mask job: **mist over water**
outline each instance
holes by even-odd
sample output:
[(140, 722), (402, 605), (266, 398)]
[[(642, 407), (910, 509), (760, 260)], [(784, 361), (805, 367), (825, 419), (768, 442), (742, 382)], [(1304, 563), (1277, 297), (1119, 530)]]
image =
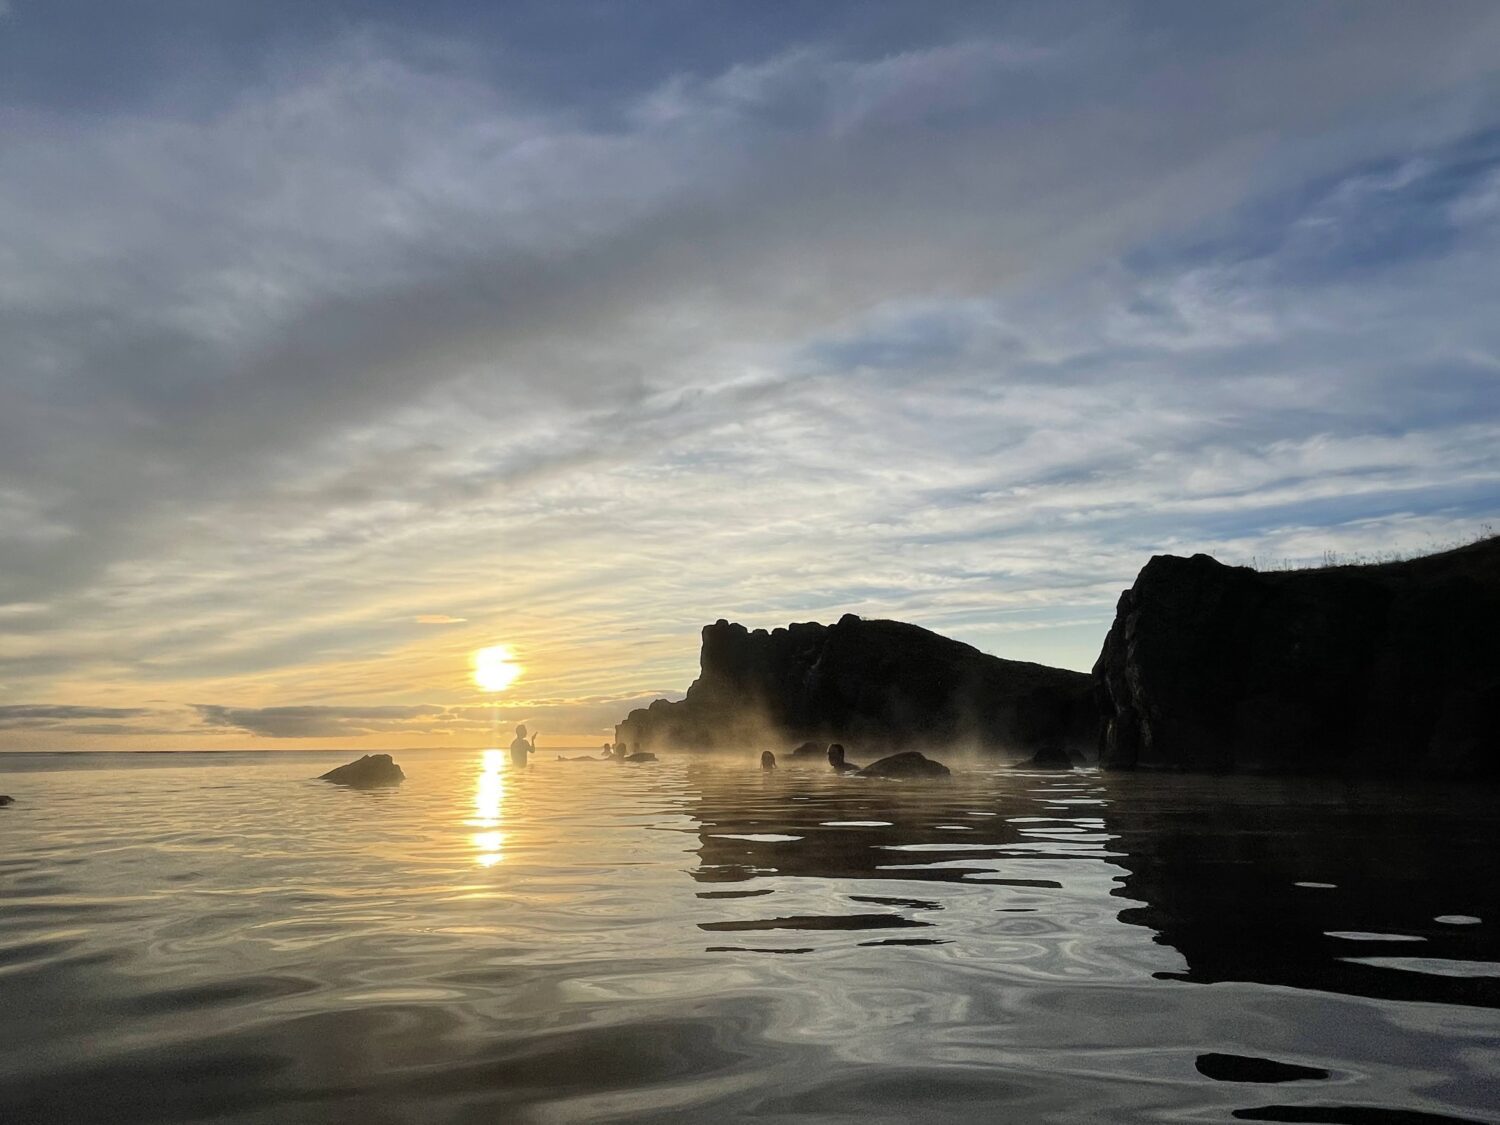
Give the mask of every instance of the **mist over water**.
[(0, 1119), (31, 1122), (960, 1121), (1360, 1120), (1358, 1109), (1427, 1113), (1441, 1120), (1500, 1121), (1500, 831), (1485, 793), (1315, 781), (1026, 773), (956, 757), (950, 782), (904, 783), (833, 776), (817, 766), (760, 773), (753, 756), (675, 757), (647, 767), (555, 762), (544, 752), (522, 771), (497, 751), (398, 753), (409, 780), (397, 790), (357, 793), (309, 780), (349, 754), (17, 755), (0, 759), (0, 789), (20, 799), (0, 819)]

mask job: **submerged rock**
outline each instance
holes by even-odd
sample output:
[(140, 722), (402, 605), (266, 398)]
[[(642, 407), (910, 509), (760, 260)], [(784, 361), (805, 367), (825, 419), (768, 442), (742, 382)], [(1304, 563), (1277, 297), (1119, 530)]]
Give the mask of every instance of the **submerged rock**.
[(938, 748), (958, 744), (998, 753), (1029, 752), (1056, 743), (1091, 754), (1097, 742), (1098, 717), (1091, 678), (1082, 673), (993, 657), (967, 645), (910, 624), (845, 615), (836, 624), (800, 623), (766, 632), (721, 620), (702, 629), (701, 672), (681, 701), (658, 700), (627, 715), (615, 737), (650, 748), (710, 749), (804, 742), (793, 754), (794, 759), (817, 756), (817, 746), (839, 741), (887, 754), (901, 747)]
[(919, 752), (902, 752), (879, 760), (857, 771), (859, 776), (894, 778), (934, 778), (950, 776), (951, 771), (942, 763), (929, 759)]
[(366, 755), (355, 761), (336, 768), (320, 775), (319, 779), (357, 788), (372, 788), (398, 785), (405, 780), (405, 775), (389, 754)]
[(1494, 720), (1500, 703), (1500, 536), (1454, 550), (1404, 562), (1265, 573), (1222, 564), (1207, 555), (1153, 557), (1123, 596), (1095, 669), (1104, 721), (1100, 747), (1101, 764), (1115, 768), (1415, 775), (1500, 779), (1500, 744)]
[(1032, 757), (1016, 764), (1016, 768), (1065, 771), (1075, 769), (1075, 763), (1067, 751), (1058, 746), (1041, 749)]
[(8, 806), (14, 803), (15, 799), (8, 795), (0, 795), (0, 807)]
[(655, 762), (658, 760), (656, 754), (651, 752), (636, 752), (625, 756), (622, 761), (629, 763), (640, 763)]

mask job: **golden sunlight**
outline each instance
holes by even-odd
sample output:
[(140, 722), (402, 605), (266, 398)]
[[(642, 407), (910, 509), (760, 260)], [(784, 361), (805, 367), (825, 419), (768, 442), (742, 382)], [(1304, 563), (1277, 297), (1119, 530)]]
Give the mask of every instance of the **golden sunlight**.
[(481, 866), (490, 867), (502, 861), (505, 833), (497, 830), (502, 825), (502, 809), (505, 793), (505, 784), (501, 772), (505, 757), (500, 750), (490, 749), (484, 751), (481, 757), (481, 769), (475, 795), (475, 817), (466, 822), (469, 826), (487, 830), (472, 834), (471, 839), (476, 851), (475, 861)]
[(473, 657), (473, 675), (475, 683), (483, 690), (489, 692), (500, 692), (509, 686), (522, 672), (522, 667), (514, 662), (509, 649), (502, 644), (476, 650)]

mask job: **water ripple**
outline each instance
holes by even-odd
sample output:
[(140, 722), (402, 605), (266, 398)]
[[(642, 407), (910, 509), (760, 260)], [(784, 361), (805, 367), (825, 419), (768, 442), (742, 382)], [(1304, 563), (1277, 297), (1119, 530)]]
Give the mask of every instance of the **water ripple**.
[[(152, 755), (148, 765), (92, 754), (50, 771), (37, 755), (4, 788), (25, 794), (25, 815), (5, 818), (0, 892), (0, 1117), (20, 1122), (639, 1121), (771, 1120), (972, 1121), (976, 1114), (1021, 1121), (1332, 1120), (1323, 1110), (1493, 1120), (1500, 928), (1482, 922), (1500, 899), (1497, 829), (1483, 794), (1436, 790), (1430, 795), (1310, 782), (1033, 774), (962, 766), (945, 786), (869, 786), (817, 772), (678, 760), (632, 771), (541, 762), (521, 772), (496, 753), (403, 753), (408, 782), (393, 793), (352, 793), (309, 780), (341, 759), (310, 754)], [(1269, 1062), (1332, 1077), (1280, 1086), (1276, 1105), (1257, 1103), (1232, 1076)], [(1396, 941), (1420, 942), (1421, 958), (1379, 956)], [(1301, 1086), (1338, 1088), (1337, 1097), (1292, 1099)]]

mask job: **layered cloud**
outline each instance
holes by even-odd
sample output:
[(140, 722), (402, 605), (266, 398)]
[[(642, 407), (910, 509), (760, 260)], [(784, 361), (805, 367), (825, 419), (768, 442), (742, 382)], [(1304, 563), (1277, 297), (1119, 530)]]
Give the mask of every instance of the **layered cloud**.
[[(408, 706), (289, 706), (246, 708), (196, 704), (192, 708), (205, 728), (219, 728), (256, 737), (275, 739), (312, 739), (345, 741), (373, 735), (421, 743), (434, 738), (499, 739), (512, 723), (523, 722), (531, 715), (562, 712), (577, 721), (582, 715), (587, 728), (601, 727), (648, 700), (597, 697), (593, 699), (524, 701), (517, 703), (459, 706), (418, 705)], [(577, 738), (576, 731), (564, 735), (565, 739)]]
[[(591, 736), (652, 690), (683, 688), (694, 673), (697, 627), (722, 615), (765, 626), (850, 611), (910, 618), (1003, 654), (1087, 668), (1119, 591), (1152, 552), (1207, 549), (1235, 562), (1424, 547), (1472, 534), (1500, 514), (1500, 283), (1492, 266), (1500, 239), (1500, 12), (1491, 6), (1294, 6), (962, 9), (922, 31), (883, 5), (746, 31), (738, 58), (700, 27), (651, 42), (626, 39), (608, 74), (588, 72), (528, 15), (502, 27), (477, 11), (404, 27), (392, 15), (255, 43), (219, 80), (134, 76), (84, 108), (11, 74), (0, 181), (0, 704), (136, 710), (160, 696), (187, 721), (124, 713), (110, 720), (213, 739), (482, 738), (497, 719), (466, 675), (470, 650), (503, 641), (528, 668), (504, 714)], [(574, 59), (571, 82), (545, 72), (541, 57)]]

